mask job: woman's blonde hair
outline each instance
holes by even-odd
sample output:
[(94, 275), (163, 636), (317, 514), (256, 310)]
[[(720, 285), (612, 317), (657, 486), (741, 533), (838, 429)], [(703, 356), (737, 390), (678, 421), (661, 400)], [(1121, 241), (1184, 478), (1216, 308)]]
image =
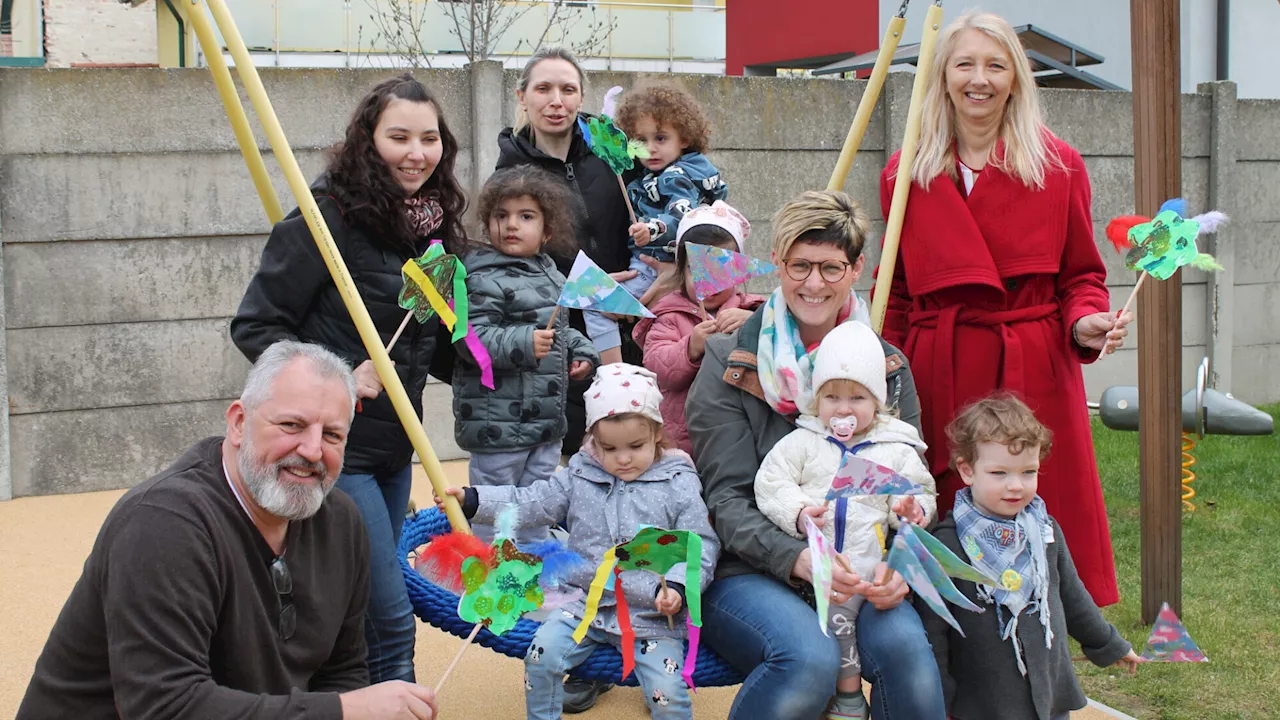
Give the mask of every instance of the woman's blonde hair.
[(974, 13), (962, 14), (943, 31), (932, 66), (923, 108), (919, 150), (912, 169), (912, 180), (924, 189), (940, 175), (945, 174), (954, 180), (958, 179), (956, 150), (955, 108), (947, 91), (946, 70), (962, 31), (977, 30), (999, 43), (1008, 55), (1014, 71), (1015, 80), (1001, 120), (999, 139), (1003, 144), (1002, 151), (988, 159), (991, 166), (1015, 177), (1028, 187), (1043, 189), (1047, 170), (1064, 166), (1049, 142), (1051, 135), (1044, 123), (1030, 63), (1018, 37), (1007, 21), (994, 13)]
[(850, 263), (856, 263), (862, 252), (871, 223), (866, 212), (844, 192), (824, 190), (820, 191), (806, 191), (782, 207), (772, 218), (772, 249), (777, 261), (781, 262), (796, 242), (804, 242), (833, 245), (845, 252)]
[[(517, 83), (517, 89), (522, 92), (527, 91), (534, 68), (543, 61), (555, 59), (562, 60), (570, 63), (575, 69), (579, 78), (579, 92), (585, 92), (585, 75), (582, 65), (573, 52), (564, 47), (552, 45), (538, 48), (528, 59), (522, 70)], [(517, 132), (521, 131), (528, 123), (527, 113), (523, 105), (517, 104), (516, 113), (513, 129)]]

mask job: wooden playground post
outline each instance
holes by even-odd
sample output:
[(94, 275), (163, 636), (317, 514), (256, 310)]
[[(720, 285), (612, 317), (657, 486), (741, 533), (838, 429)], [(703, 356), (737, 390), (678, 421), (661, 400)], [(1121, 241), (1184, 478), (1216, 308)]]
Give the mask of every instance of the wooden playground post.
[[(1140, 493), (1141, 621), (1153, 624), (1164, 601), (1181, 616), (1181, 506), (1180, 501), (1181, 399), (1181, 273), (1176, 273), (1170, 280), (1146, 283), (1138, 295), (1142, 319), (1137, 332), (1140, 434)], [(1135, 211), (1153, 218), (1164, 200), (1181, 196), (1180, 59), (1179, 1), (1175, 0), (1131, 0), (1131, 34), (1133, 86)]]
[[(438, 497), (442, 499), (444, 510), (455, 532), (470, 533), (470, 527), (456, 498), (447, 494), (448, 483), (438, 459), (376, 329), (297, 162), (246, 46), (224, 0), (184, 0), (189, 14), (204, 13), (206, 4), (236, 64), (237, 71), (298, 205), (337, 288), (401, 423)], [(222, 51), (216, 45), (203, 47), (206, 56)], [(228, 106), (228, 115), (234, 118), (234, 111)], [(203, 40), (212, 39), (207, 32)]]

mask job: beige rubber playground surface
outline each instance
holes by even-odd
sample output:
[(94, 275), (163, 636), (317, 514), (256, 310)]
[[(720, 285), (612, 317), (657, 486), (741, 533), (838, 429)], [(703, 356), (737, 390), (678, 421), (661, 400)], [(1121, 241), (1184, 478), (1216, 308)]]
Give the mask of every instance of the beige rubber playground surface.
[[(78, 578), (101, 523), (123, 491), (22, 499), (0, 503), (0, 719), (13, 717), (27, 685), (34, 663), (70, 590)], [(501, 719), (524, 717), (522, 662), (476, 646), (469, 649), (440, 694), (441, 717)], [(417, 677), (422, 684), (433, 685), (463, 641), (420, 623), (417, 647)], [(618, 688), (603, 696), (593, 710), (575, 717), (602, 720), (637, 720), (648, 717), (639, 688)], [(727, 718), (736, 688), (700, 688), (693, 701), (696, 718)], [(413, 499), (421, 509), (431, 503), (430, 487), (420, 470), (416, 470)], [(452, 485), (466, 484), (466, 464), (460, 461), (444, 464)], [(1109, 716), (1091, 709), (1073, 714), (1073, 720), (1105, 720)]]

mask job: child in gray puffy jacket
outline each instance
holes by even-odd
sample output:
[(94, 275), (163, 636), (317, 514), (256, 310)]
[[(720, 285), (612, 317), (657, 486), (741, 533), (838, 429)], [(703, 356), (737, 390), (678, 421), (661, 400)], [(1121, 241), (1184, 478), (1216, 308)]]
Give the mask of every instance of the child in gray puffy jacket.
[[(568, 531), (568, 547), (588, 559), (593, 567), (608, 549), (630, 540), (645, 527), (694, 531), (702, 538), (701, 589), (705, 590), (713, 578), (720, 545), (701, 497), (701, 482), (689, 457), (681, 451), (665, 449), (659, 393), (653, 372), (622, 363), (602, 366), (585, 396), (588, 430), (582, 449), (549, 479), (527, 487), (450, 488), (449, 493), (460, 500), (464, 513), (475, 520), (492, 523), (506, 506), (517, 506), (517, 527), (543, 527), (561, 523)], [(680, 672), (685, 656), (683, 618), (685, 566), (681, 563), (665, 575), (667, 589), (663, 590), (654, 572), (626, 571), (620, 576), (635, 640), (635, 670), (653, 719), (691, 719), (691, 702)], [(599, 601), (599, 609), (581, 645), (571, 638), (585, 611), (585, 601), (580, 598), (551, 614), (536, 633), (525, 659), (527, 718), (561, 718), (564, 674), (587, 658), (600, 642), (620, 646), (621, 634), (614, 591), (610, 586)], [(593, 569), (587, 569), (567, 582), (585, 596), (592, 581)]]
[[(569, 189), (549, 173), (529, 165), (496, 172), (486, 183), (478, 201), (478, 215), (484, 221), (488, 244), (474, 246), (464, 255), (471, 322), (492, 363), (494, 386), (491, 390), (481, 385), (481, 369), (472, 358), (460, 356), (453, 373), (455, 436), (458, 445), (471, 453), (469, 472), (471, 486), (508, 485), (527, 486), (550, 476), (557, 466), (566, 429), (565, 408), (569, 379), (585, 379), (600, 361), (589, 339), (569, 326), (568, 313), (556, 313), (557, 325), (548, 330), (564, 280), (548, 252), (574, 242)], [(492, 527), (480, 526), (476, 534), (491, 539)], [(530, 534), (519, 541), (539, 539)]]

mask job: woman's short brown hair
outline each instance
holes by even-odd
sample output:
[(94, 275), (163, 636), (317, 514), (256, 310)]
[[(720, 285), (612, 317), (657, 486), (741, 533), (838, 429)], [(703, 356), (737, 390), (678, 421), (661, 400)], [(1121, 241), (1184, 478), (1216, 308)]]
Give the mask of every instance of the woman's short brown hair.
[(951, 462), (953, 466), (959, 459), (971, 464), (976, 460), (977, 446), (985, 441), (1004, 444), (1012, 454), (1018, 454), (1029, 448), (1038, 447), (1041, 461), (1048, 455), (1052, 442), (1052, 431), (1038, 420), (1033, 412), (1025, 403), (1009, 392), (998, 392), (966, 406), (945, 429), (950, 443)]
[(869, 217), (859, 204), (842, 191), (806, 191), (782, 207), (774, 216), (772, 222), (772, 250), (777, 261), (782, 262), (796, 242), (832, 245), (843, 251), (851, 264), (856, 263), (862, 252), (870, 226)]

